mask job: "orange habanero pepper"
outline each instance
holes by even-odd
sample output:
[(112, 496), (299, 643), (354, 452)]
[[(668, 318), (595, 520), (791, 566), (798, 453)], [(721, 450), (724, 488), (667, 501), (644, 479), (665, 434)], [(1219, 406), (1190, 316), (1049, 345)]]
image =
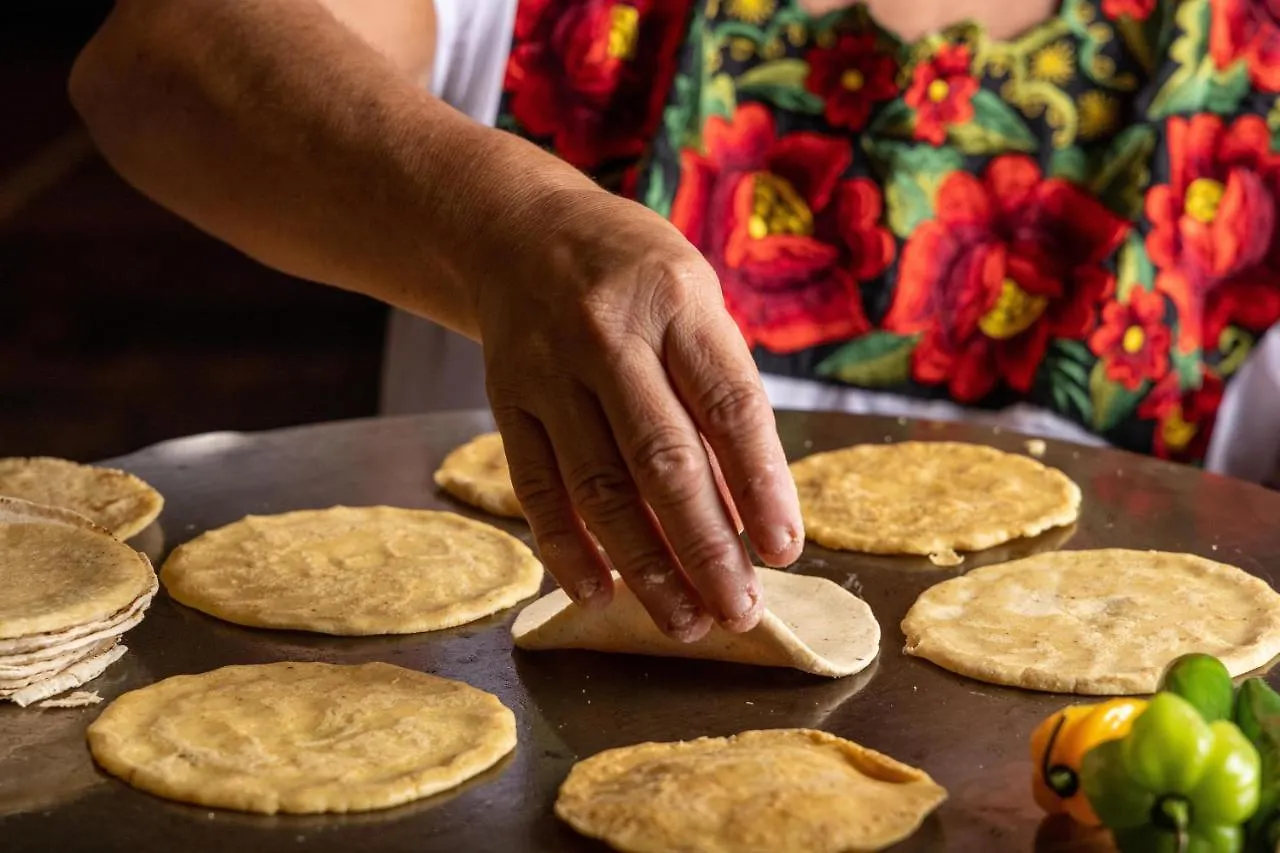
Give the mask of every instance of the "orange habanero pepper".
[(1055, 713), (1040, 724), (1031, 736), (1031, 753), (1033, 764), (1033, 796), (1040, 807), (1048, 814), (1066, 814), (1079, 823), (1089, 826), (1098, 826), (1100, 821), (1081, 789), (1079, 772), (1084, 755), (1099, 744), (1127, 736), (1135, 718), (1146, 708), (1147, 702), (1141, 699), (1122, 698), (1095, 704), (1070, 706)]

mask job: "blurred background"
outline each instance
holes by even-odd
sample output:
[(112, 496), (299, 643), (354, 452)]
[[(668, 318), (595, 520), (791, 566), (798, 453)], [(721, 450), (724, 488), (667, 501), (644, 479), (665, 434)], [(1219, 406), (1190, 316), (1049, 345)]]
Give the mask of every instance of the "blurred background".
[(110, 9), (110, 2), (19, 2), (0, 9), (0, 456), (52, 455), (88, 462), (124, 453), (162, 439), (212, 430), (250, 430), (375, 414), (385, 308), (372, 300), (292, 279), (264, 268), (178, 220), (131, 189), (97, 156), (68, 101), (65, 84), (74, 57)]

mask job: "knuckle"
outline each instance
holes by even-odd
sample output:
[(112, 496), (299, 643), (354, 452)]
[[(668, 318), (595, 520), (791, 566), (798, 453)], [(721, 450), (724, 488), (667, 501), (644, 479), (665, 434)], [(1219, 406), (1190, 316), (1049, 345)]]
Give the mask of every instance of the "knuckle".
[(593, 465), (572, 473), (569, 479), (569, 495), (573, 503), (584, 516), (596, 519), (611, 519), (624, 513), (634, 502), (635, 490), (626, 474), (613, 466)]
[(742, 561), (742, 547), (740, 542), (721, 537), (701, 537), (680, 555), (681, 565), (694, 574), (704, 574), (714, 572)]
[(511, 468), (511, 482), (520, 503), (532, 525), (537, 520), (546, 520), (553, 519), (559, 515), (563, 504), (563, 493), (551, 472), (525, 466), (515, 467)]
[(702, 469), (706, 467), (705, 451), (674, 431), (658, 430), (645, 437), (637, 446), (632, 457), (637, 476), (646, 494), (653, 493), (658, 500), (670, 503), (678, 503), (691, 499), (700, 486)]
[(669, 320), (683, 313), (706, 294), (715, 279), (715, 274), (701, 257), (666, 261), (649, 274), (651, 285), (651, 310), (655, 316)]
[(762, 391), (755, 383), (742, 379), (726, 379), (712, 384), (703, 394), (697, 404), (702, 416), (704, 432), (719, 437), (731, 437), (765, 426), (772, 417), (772, 410)]

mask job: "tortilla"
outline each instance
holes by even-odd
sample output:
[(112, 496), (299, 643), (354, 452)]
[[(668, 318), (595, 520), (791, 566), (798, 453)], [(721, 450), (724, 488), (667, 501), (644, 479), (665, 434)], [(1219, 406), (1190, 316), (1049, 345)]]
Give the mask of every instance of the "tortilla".
[(516, 746), (515, 716), (493, 695), (459, 682), (383, 663), (343, 666), (321, 663), (276, 663), (263, 665), (230, 666), (202, 674), (177, 676), (126, 694), (111, 703), (88, 729), (88, 744), (97, 763), (136, 788), (181, 802), (266, 814), (364, 811), (391, 807), (449, 789), (491, 767)]
[(1165, 665), (1185, 653), (1204, 652), (1220, 658), (1234, 677), (1265, 665), (1280, 653), (1280, 596), (1265, 582), (1234, 567), (1187, 554), (1112, 549), (1047, 553), (1012, 562), (985, 567), (926, 589), (908, 612), (902, 624), (908, 654), (919, 656), (953, 672), (987, 682), (1043, 691), (1099, 695), (1147, 694), (1155, 691)]
[(22, 707), (53, 697), (83, 685), (102, 675), (109, 666), (119, 660), (128, 651), (125, 645), (113, 645), (104, 651), (79, 661), (57, 674), (16, 690), (0, 690), (0, 698), (7, 699)]
[(1078, 487), (1062, 473), (1030, 458), (975, 444), (948, 442), (904, 442), (886, 445), (861, 445), (810, 456), (792, 464), (808, 538), (828, 548), (886, 554), (945, 554), (949, 551), (978, 551), (1076, 521), (1082, 496)]
[(40, 504), (64, 508), (78, 513), (121, 539), (127, 539), (142, 531), (161, 514), (164, 501), (159, 492), (136, 476), (120, 470), (90, 466), (52, 457), (0, 458), (0, 494)]
[(459, 626), (502, 610), (539, 591), (543, 569), (526, 544), (495, 527), (446, 512), (379, 507), (335, 507), (269, 516), (253, 516), (209, 532), (176, 549), (161, 568), (161, 581), (176, 601), (232, 623), (258, 627), (301, 630), (340, 635), (404, 634)]
[(701, 738), (690, 742), (648, 743), (605, 751), (575, 765), (560, 789), (554, 812), (579, 832), (627, 853), (758, 853), (840, 853), (882, 850), (912, 835), (930, 812), (946, 799), (946, 791), (923, 772), (854, 743), (823, 732), (801, 729), (748, 731), (729, 738)]
[(522, 518), (523, 513), (512, 484), (500, 434), (495, 432), (481, 435), (450, 452), (434, 475), (436, 484), (455, 498), (469, 505), (498, 516)]
[(758, 626), (747, 633), (733, 634), (715, 625), (703, 639), (693, 643), (681, 643), (662, 635), (632, 592), (615, 576), (614, 599), (603, 611), (576, 606), (562, 590), (556, 590), (524, 608), (511, 628), (515, 645), (527, 650), (580, 649), (617, 653), (716, 660), (764, 666), (789, 667), (817, 675), (841, 677), (862, 671), (877, 657), (881, 629), (867, 603), (827, 579), (758, 568), (766, 609)]
[(147, 558), (84, 518), (72, 512), (11, 499), (0, 499), (0, 640), (21, 640), (37, 634), (69, 631), (89, 623), (111, 617), (155, 592), (156, 577)]

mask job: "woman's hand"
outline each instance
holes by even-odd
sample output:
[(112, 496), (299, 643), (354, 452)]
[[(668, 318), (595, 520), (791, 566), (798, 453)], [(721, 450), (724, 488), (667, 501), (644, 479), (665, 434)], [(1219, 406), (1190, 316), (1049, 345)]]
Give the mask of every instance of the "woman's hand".
[[(758, 580), (738, 534), (734, 506), (756, 551), (770, 565), (786, 565), (798, 558), (804, 538), (795, 489), (776, 430), (773, 414), (744, 341), (726, 311), (715, 272), (673, 226), (644, 207), (596, 189), (576, 187), (534, 194), (533, 214), (505, 224), (508, 248), (477, 294), (476, 318), (485, 350), (489, 399), (504, 442), (515, 488), (548, 569), (572, 598), (588, 606), (608, 604), (612, 590), (609, 569), (592, 537), (662, 630), (679, 640), (694, 641), (705, 634), (713, 619), (731, 631), (745, 631), (757, 624), (763, 604)], [(717, 486), (717, 459), (732, 506)]]

